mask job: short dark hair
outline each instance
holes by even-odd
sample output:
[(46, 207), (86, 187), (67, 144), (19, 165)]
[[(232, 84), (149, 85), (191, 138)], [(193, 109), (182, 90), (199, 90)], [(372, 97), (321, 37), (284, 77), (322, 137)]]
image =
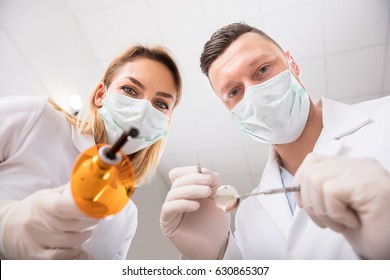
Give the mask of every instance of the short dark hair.
[(239, 23), (233, 23), (223, 27), (215, 32), (211, 37), (206, 43), (201, 54), (200, 61), (200, 67), (203, 73), (208, 77), (208, 74), (210, 66), (228, 47), (244, 33), (253, 32), (258, 34), (274, 44), (283, 52), (283, 50), (277, 42), (264, 32), (256, 28), (241, 22)]

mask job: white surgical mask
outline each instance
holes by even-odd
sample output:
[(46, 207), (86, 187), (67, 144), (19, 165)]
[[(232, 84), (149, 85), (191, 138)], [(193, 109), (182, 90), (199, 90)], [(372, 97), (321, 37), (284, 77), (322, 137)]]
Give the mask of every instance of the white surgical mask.
[(281, 144), (290, 143), (296, 140), (301, 134), (306, 124), (309, 112), (310, 105), (310, 101), (306, 92), (292, 74), (290, 70), (286, 70), (268, 80), (263, 83), (246, 88), (244, 98), (230, 111), (233, 118), (238, 124), (241, 130), (248, 134), (255, 140), (262, 143), (271, 144)]
[(135, 138), (130, 138), (122, 148), (123, 152), (128, 155), (136, 152), (153, 144), (159, 140), (167, 136), (169, 125), (169, 117), (152, 106), (151, 102), (147, 100), (134, 98), (113, 92), (107, 92), (105, 97), (102, 102), (102, 106), (98, 111), (104, 122), (109, 144), (114, 144), (124, 130), (129, 130), (131, 127), (139, 129), (139, 135)]

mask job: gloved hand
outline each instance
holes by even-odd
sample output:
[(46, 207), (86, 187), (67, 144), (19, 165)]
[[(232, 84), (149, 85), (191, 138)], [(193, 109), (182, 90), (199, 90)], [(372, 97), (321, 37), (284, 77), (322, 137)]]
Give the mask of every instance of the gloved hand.
[(88, 217), (79, 210), (74, 201), (70, 190), (69, 183), (61, 187), (53, 189), (44, 189), (36, 192), (21, 201), (0, 202), (0, 249), (2, 254), (8, 259), (91, 259), (90, 253), (83, 248), (83, 244), (89, 239), (92, 233), (92, 229), (100, 220)]
[(321, 227), (328, 227), (343, 234), (358, 254), (364, 258), (375, 259), (390, 259), (390, 175), (376, 160), (368, 158), (353, 158), (329, 156), (322, 156), (309, 153), (295, 175), (294, 185), (301, 185), (301, 192), (295, 194), (298, 206), (303, 207), (315, 223)]
[(168, 193), (165, 202), (162, 207), (160, 222), (161, 230), (184, 256), (189, 259), (216, 259), (219, 255), (223, 255), (226, 247), (230, 225), (230, 214), (224, 212), (217, 207), (213, 199), (216, 190), (220, 185), (220, 179), (218, 174), (202, 168), (202, 173), (198, 173), (195, 166), (174, 168), (169, 174), (172, 185), (171, 189)]

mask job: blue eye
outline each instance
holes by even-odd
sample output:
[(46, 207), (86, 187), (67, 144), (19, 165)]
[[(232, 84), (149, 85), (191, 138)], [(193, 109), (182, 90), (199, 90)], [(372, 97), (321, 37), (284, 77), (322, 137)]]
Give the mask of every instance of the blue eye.
[(164, 110), (169, 110), (169, 107), (166, 103), (159, 100), (158, 99), (155, 103), (157, 107), (158, 107)]
[(126, 93), (130, 95), (135, 96), (137, 95), (137, 92), (132, 88), (127, 86), (123, 86), (125, 87), (122, 87), (122, 90), (126, 92)]

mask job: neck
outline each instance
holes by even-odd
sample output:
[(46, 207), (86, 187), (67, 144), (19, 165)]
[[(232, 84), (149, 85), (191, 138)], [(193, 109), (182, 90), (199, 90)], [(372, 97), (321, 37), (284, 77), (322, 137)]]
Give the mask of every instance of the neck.
[(308, 120), (304, 129), (301, 135), (298, 139), (293, 142), (286, 144), (282, 144), (274, 145), (274, 147), (281, 160), (281, 165), (289, 172), (294, 175), (308, 153), (312, 152), (315, 145), (319, 137), (323, 127), (322, 118), (322, 113), (321, 102), (317, 105), (312, 104), (311, 102), (309, 115)]

